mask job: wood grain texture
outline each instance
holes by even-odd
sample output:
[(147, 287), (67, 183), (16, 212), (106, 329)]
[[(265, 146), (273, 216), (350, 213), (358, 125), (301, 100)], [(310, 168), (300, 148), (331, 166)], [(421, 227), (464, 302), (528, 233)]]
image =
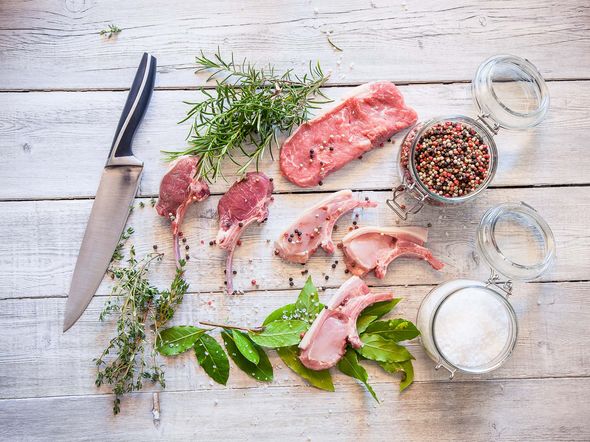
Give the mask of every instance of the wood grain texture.
[(211, 441), (232, 440), (291, 441), (310, 440), (333, 441), (382, 441), (395, 439), (420, 441), (425, 440), (449, 441), (454, 440), (486, 441), (493, 440), (519, 441), (526, 440), (589, 440), (590, 432), (587, 416), (590, 411), (587, 393), (590, 388), (590, 379), (586, 378), (557, 379), (417, 384), (401, 396), (390, 383), (377, 383), (375, 387), (383, 402), (378, 406), (356, 385), (348, 385), (333, 394), (320, 394), (309, 388), (279, 386), (252, 390), (165, 392), (161, 394), (162, 420), (159, 427), (153, 426), (151, 412), (152, 394), (139, 394), (124, 403), (121, 415), (112, 417), (110, 396), (91, 397), (83, 396), (0, 401), (0, 420), (6, 440), (45, 440), (49, 437), (83, 440), (202, 440)]
[[(428, 245), (447, 266), (439, 273), (423, 262), (410, 259), (399, 259), (392, 264), (383, 282), (370, 275), (367, 280), (370, 285), (398, 284), (435, 284), (454, 277), (487, 277), (490, 268), (475, 255), (475, 231), (482, 214), (491, 206), (508, 201), (524, 201), (536, 208), (553, 228), (556, 237), (558, 258), (555, 266), (540, 278), (547, 281), (587, 280), (590, 263), (590, 239), (586, 233), (588, 221), (577, 213), (588, 213), (590, 201), (587, 188), (581, 187), (562, 188), (491, 189), (482, 197), (462, 207), (442, 211), (428, 206), (407, 224), (423, 225), (432, 224)], [(0, 228), (7, 233), (0, 246), (0, 284), (3, 288), (0, 298), (66, 296), (80, 245), (93, 200), (57, 201), (15, 202), (0, 203)], [(255, 278), (260, 289), (273, 290), (289, 288), (288, 276), (294, 277), (295, 287), (301, 287), (306, 279), (300, 272), (306, 267), (319, 286), (338, 287), (346, 278), (341, 251), (337, 249), (332, 257), (319, 250), (305, 266), (284, 262), (273, 254), (273, 242), (304, 208), (314, 204), (327, 194), (276, 194), (267, 224), (250, 226), (242, 237), (242, 246), (237, 248), (234, 258), (234, 268), (237, 272), (234, 281), (236, 289), (252, 290), (251, 280)], [(215, 238), (218, 227), (216, 208), (219, 197), (215, 196), (190, 207), (183, 228), (190, 249), (187, 276), (193, 291), (223, 291), (225, 252), (216, 246), (209, 246), (209, 242)], [(150, 252), (155, 243), (166, 256), (153, 273), (153, 283), (163, 286), (173, 279), (174, 265), (168, 221), (157, 215), (147, 199), (145, 208), (136, 207), (127, 223), (136, 229), (133, 241), (139, 254)], [(351, 213), (342, 217), (334, 237), (336, 244), (346, 233), (356, 218), (359, 225), (395, 225), (395, 215), (384, 203), (391, 194), (384, 192), (362, 192), (357, 197), (367, 197), (380, 203), (379, 208), (360, 210), (358, 219)], [(107, 279), (98, 290), (99, 295), (108, 294), (109, 285)], [(338, 268), (332, 269), (331, 264), (339, 259)]]
[[(61, 334), (65, 300), (59, 298), (41, 299), (0, 301), (0, 364), (2, 371), (0, 378), (0, 399), (104, 394), (110, 392), (108, 388), (97, 389), (94, 385), (96, 369), (92, 360), (99, 355), (114, 332), (114, 324), (110, 322), (100, 323), (97, 318), (105, 300), (95, 297), (83, 316), (70, 332)], [(453, 382), (478, 381), (509, 378), (576, 377), (590, 375), (589, 357), (590, 337), (586, 332), (587, 298), (590, 282), (578, 283), (534, 283), (518, 285), (515, 296), (511, 299), (519, 320), (519, 338), (515, 352), (502, 368), (486, 375), (472, 376), (458, 374)], [(299, 291), (258, 291), (239, 297), (227, 297), (218, 292), (187, 295), (171, 324), (197, 325), (197, 321), (202, 320), (245, 326), (259, 326), (269, 312), (296, 299)], [(189, 351), (181, 356), (161, 359), (166, 366), (166, 391), (183, 391), (202, 390), (222, 392), (227, 389), (250, 390), (262, 389), (261, 385), (233, 366), (227, 388), (210, 382), (204, 372), (198, 367), (193, 353)], [(404, 299), (392, 313), (396, 317), (402, 317), (414, 321), (421, 301), (432, 286), (401, 287), (376, 287), (375, 292), (391, 292)], [(417, 340), (409, 344), (410, 351), (415, 355), (415, 378), (417, 382), (449, 382), (446, 370), (434, 371), (434, 363), (425, 355)], [(306, 386), (306, 382), (287, 369), (273, 351), (268, 351), (275, 369), (275, 380), (271, 385), (289, 387)], [(388, 384), (387, 388), (395, 390), (398, 380), (371, 364), (366, 364), (372, 382)], [(334, 368), (334, 380), (337, 391), (357, 383), (353, 379), (339, 374)], [(331, 289), (321, 294), (322, 301), (328, 300), (335, 290)], [(148, 383), (146, 391), (153, 390)], [(317, 390), (319, 397), (325, 394)]]
[[(126, 95), (122, 92), (103, 92), (81, 93), (53, 92), (52, 93), (0, 94), (0, 199), (23, 199), (89, 197), (95, 194), (103, 167)], [(590, 82), (555, 82), (549, 84), (552, 103), (547, 119), (535, 128), (522, 131), (503, 131), (496, 137), (499, 151), (499, 167), (493, 186), (521, 186), (589, 183), (590, 157), (587, 153), (586, 128), (590, 121)], [(141, 195), (157, 195), (161, 178), (167, 167), (160, 150), (182, 150), (186, 145), (187, 125), (177, 126), (187, 108), (181, 101), (195, 99), (199, 95), (193, 91), (158, 91), (154, 95), (146, 116), (134, 140), (134, 152), (145, 164), (140, 191)], [(390, 143), (365, 155), (362, 161), (355, 161), (324, 180), (324, 186), (303, 191), (338, 190), (348, 187), (367, 190), (392, 188), (398, 181), (397, 156), (403, 133), (394, 137), (394, 146)], [(476, 116), (468, 84), (448, 85), (416, 85), (400, 87), (408, 104), (417, 109), (421, 119), (447, 114), (464, 114)], [(260, 168), (275, 178), (275, 189), (279, 192), (302, 191), (280, 176), (278, 162), (266, 157)], [(326, 91), (336, 100), (350, 92), (350, 88), (331, 88)], [(224, 193), (230, 184), (220, 179), (212, 188), (213, 193)], [(227, 180), (233, 183), (235, 167), (227, 161)]]
[[(142, 0), (121, 2), (113, 0), (96, 3), (84, 0), (46, 0), (35, 2), (4, 0), (0, 6), (0, 76), (3, 88), (18, 89), (79, 88), (127, 88), (142, 52), (148, 50), (159, 59), (157, 86), (182, 87), (201, 84), (206, 76), (195, 78), (193, 61), (200, 48), (210, 53), (219, 47), (260, 64), (271, 63), (281, 69), (305, 69), (309, 59), (321, 61), (325, 69), (333, 71), (332, 83), (355, 84), (378, 79), (412, 82), (470, 80), (478, 64), (491, 55), (499, 53), (514, 53), (528, 58), (538, 65), (547, 78), (586, 78), (590, 69), (589, 10), (583, 1), (564, 2), (558, 5), (549, 0), (526, 0), (517, 2), (453, 0), (442, 4), (435, 0), (408, 2), (401, 0), (354, 1), (259, 0), (200, 2), (198, 9), (192, 4), (177, 0), (162, 3), (150, 2), (148, 8)], [(117, 37), (106, 40), (97, 34), (112, 22), (124, 30)], [(326, 32), (331, 32), (331, 38), (344, 52), (337, 52), (327, 41)]]

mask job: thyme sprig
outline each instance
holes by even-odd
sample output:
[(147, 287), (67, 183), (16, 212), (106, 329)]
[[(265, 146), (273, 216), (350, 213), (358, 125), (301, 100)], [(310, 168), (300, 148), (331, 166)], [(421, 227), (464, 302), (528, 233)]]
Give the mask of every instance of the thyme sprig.
[(109, 24), (107, 28), (100, 31), (99, 34), (100, 36), (104, 36), (108, 39), (118, 34), (123, 30), (117, 26), (113, 24)]
[(135, 249), (131, 245), (126, 266), (118, 267), (112, 266), (109, 270), (115, 280), (115, 284), (99, 318), (103, 322), (109, 315), (116, 315), (116, 336), (111, 339), (103, 352), (95, 361), (98, 370), (95, 382), (98, 387), (104, 384), (110, 385), (115, 396), (113, 410), (116, 415), (120, 410), (121, 396), (131, 392), (141, 390), (146, 380), (165, 387), (164, 371), (157, 360), (156, 342), (161, 329), (172, 317), (188, 288), (188, 284), (183, 280), (183, 271), (184, 261), (182, 261), (169, 290), (160, 291), (149, 282), (148, 275), (150, 265), (162, 259), (163, 253), (151, 253), (140, 259), (136, 257)]
[[(216, 80), (214, 93), (201, 87), (204, 100), (196, 102), (184, 102), (191, 106), (182, 122), (193, 119), (187, 139), (189, 147), (182, 151), (164, 151), (170, 161), (183, 155), (198, 155), (197, 176), (212, 182), (222, 175), (222, 161), (227, 158), (238, 166), (238, 174), (243, 175), (253, 163), (258, 170), (260, 161), (268, 151), (272, 158), (272, 146), (278, 144), (278, 133), (288, 132), (310, 118), (310, 112), (321, 104), (330, 101), (320, 89), (329, 78), (323, 72), (319, 64), (309, 64), (309, 72), (301, 76), (296, 74), (290, 69), (280, 75), (271, 65), (261, 69), (248, 61), (236, 62), (232, 54), (230, 60), (223, 59), (219, 51), (211, 59), (202, 53), (196, 58), (197, 72), (212, 71), (208, 80)], [(245, 161), (240, 163), (239, 154), (243, 154)]]

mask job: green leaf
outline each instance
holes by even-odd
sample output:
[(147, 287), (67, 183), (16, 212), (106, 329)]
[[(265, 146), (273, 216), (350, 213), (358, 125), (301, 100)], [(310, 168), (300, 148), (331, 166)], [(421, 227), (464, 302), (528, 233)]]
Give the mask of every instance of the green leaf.
[(294, 319), (301, 319), (306, 320), (311, 324), (319, 313), (324, 307), (319, 301), (318, 289), (313, 284), (311, 276), (309, 276), (296, 301), (295, 305), (297, 312), (302, 317)]
[(288, 304), (275, 310), (267, 316), (262, 325), (266, 325), (272, 322), (278, 320), (292, 319), (292, 316), (296, 308), (296, 304)]
[(206, 334), (202, 334), (195, 343), (194, 350), (199, 364), (204, 370), (214, 381), (223, 385), (226, 385), (229, 375), (229, 361), (225, 352), (219, 343), (212, 337)]
[(414, 375), (413, 366), (411, 360), (400, 362), (394, 362), (386, 363), (380, 362), (379, 365), (386, 371), (391, 373), (395, 373), (402, 372), (402, 377), (400, 383), (400, 392), (404, 390), (413, 383)]
[(361, 381), (376, 401), (379, 402), (379, 400), (375, 392), (372, 387), (368, 383), (368, 375), (365, 369), (359, 364), (357, 354), (353, 349), (349, 348), (346, 352), (342, 359), (338, 362), (337, 366), (340, 371), (346, 375), (354, 378)]
[(392, 340), (398, 342), (413, 339), (420, 335), (420, 332), (412, 322), (401, 318), (397, 318), (386, 321), (379, 321), (371, 323), (366, 329), (366, 333), (369, 333), (373, 335), (379, 335), (386, 339)]
[(361, 312), (357, 320), (357, 327), (358, 333), (364, 332), (370, 323), (380, 318), (391, 311), (401, 300), (401, 298), (396, 298), (390, 301), (386, 301), (375, 303), (371, 305)]
[(400, 362), (408, 360), (412, 358), (412, 356), (406, 348), (393, 341), (384, 338), (378, 335), (364, 334), (360, 337), (364, 345), (357, 351), (363, 356), (369, 359), (379, 362)]
[(257, 365), (260, 361), (260, 357), (253, 343), (247, 334), (238, 330), (234, 329), (232, 332), (232, 336), (237, 348), (243, 356), (251, 362)]
[(228, 353), (236, 365), (247, 374), (257, 380), (265, 382), (271, 382), (273, 378), (273, 369), (268, 357), (262, 348), (255, 345), (255, 346), (260, 358), (258, 365), (252, 363), (241, 354), (234, 341), (232, 334), (225, 330), (221, 335)]
[(159, 353), (166, 356), (172, 356), (177, 355), (186, 351), (192, 347), (200, 336), (204, 334), (207, 330), (192, 326), (175, 326), (162, 330), (159, 334), (156, 345), (156, 348)]
[(270, 348), (284, 347), (298, 344), (301, 339), (301, 334), (305, 332), (309, 327), (309, 325), (306, 321), (298, 320), (277, 320), (268, 324), (262, 332), (249, 332), (250, 338), (258, 345)]
[(287, 367), (307, 381), (314, 387), (327, 391), (333, 391), (335, 390), (329, 370), (323, 370), (317, 371), (309, 369), (301, 363), (298, 357), (298, 346), (291, 346), (289, 347), (281, 347), (276, 349), (279, 356), (283, 361)]

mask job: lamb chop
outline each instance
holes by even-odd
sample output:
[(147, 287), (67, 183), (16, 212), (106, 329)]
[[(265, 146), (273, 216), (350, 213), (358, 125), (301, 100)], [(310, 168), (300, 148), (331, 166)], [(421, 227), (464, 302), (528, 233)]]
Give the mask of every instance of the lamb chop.
[(268, 208), (272, 201), (273, 184), (272, 179), (260, 172), (249, 172), (243, 179), (233, 184), (220, 200), (218, 206), (218, 213), (220, 228), (218, 232), (216, 241), (219, 247), (228, 251), (226, 263), (226, 280), (228, 293), (234, 293), (233, 284), (232, 260), (234, 251), (240, 237), (249, 224), (255, 221), (260, 223), (265, 222), (269, 214)]
[(349, 162), (378, 146), (383, 146), (384, 142), (394, 134), (414, 124), (417, 119), (417, 114), (413, 109), (405, 105), (403, 97), (393, 82), (381, 81), (366, 84), (355, 88), (353, 95), (331, 110), (300, 126), (284, 143), (280, 152), (280, 164), (281, 172), (288, 180), (301, 187), (311, 187), (319, 184), (329, 174), (341, 168)]
[(389, 264), (400, 256), (410, 256), (427, 261), (434, 269), (439, 270), (443, 268), (444, 264), (434, 257), (429, 249), (423, 246), (427, 240), (428, 232), (426, 228), (418, 227), (392, 227), (388, 228), (374, 227), (364, 227), (347, 234), (342, 241), (345, 262), (348, 269), (355, 275), (362, 276), (373, 270), (378, 278), (384, 278)]
[(335, 247), (331, 237), (334, 226), (340, 217), (347, 212), (358, 207), (376, 207), (377, 203), (366, 200), (360, 201), (355, 199), (351, 190), (343, 190), (332, 194), (304, 212), (295, 222), (284, 231), (275, 243), (275, 254), (288, 261), (298, 263), (306, 263), (320, 246), (330, 255), (334, 252)]
[(392, 293), (376, 294), (371, 293), (368, 286), (357, 276), (353, 276), (344, 283), (330, 300), (325, 309), (321, 311), (299, 344), (301, 351), (299, 358), (303, 365), (313, 370), (321, 370), (329, 368), (337, 364), (344, 354), (348, 343), (355, 348), (359, 348), (363, 345), (358, 334), (356, 324), (359, 314), (370, 305), (377, 302), (393, 300), (394, 296)]
[(206, 182), (195, 178), (199, 158), (194, 156), (182, 156), (173, 161), (170, 165), (168, 170), (162, 179), (160, 185), (159, 198), (156, 207), (158, 214), (166, 217), (171, 221), (171, 225), (174, 241), (174, 250), (177, 267), (180, 267), (180, 246), (179, 242), (180, 230), (187, 207), (193, 202), (202, 201), (208, 198), (210, 194), (209, 188)]

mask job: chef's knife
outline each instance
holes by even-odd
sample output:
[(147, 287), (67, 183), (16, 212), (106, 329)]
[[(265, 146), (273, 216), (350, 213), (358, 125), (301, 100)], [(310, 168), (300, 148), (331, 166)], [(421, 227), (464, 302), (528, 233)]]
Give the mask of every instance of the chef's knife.
[(156, 59), (151, 55), (144, 53), (121, 115), (92, 209), (75, 267), (65, 311), (63, 331), (67, 331), (78, 319), (87, 307), (99, 286), (107, 269), (126, 223), (132, 203), (138, 188), (144, 163), (134, 156), (131, 147), (132, 140), (147, 107), (153, 90), (156, 71)]

